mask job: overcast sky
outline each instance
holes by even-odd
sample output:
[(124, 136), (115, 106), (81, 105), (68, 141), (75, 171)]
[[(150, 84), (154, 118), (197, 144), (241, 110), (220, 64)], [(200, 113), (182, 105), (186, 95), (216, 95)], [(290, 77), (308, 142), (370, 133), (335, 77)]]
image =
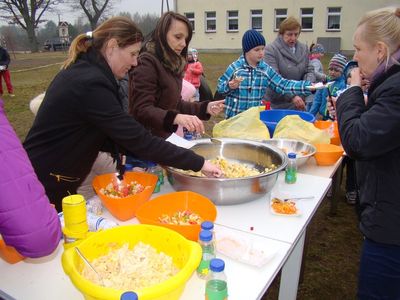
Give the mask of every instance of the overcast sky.
[[(161, 11), (161, 6), (162, 0), (117, 0), (113, 0), (115, 4), (114, 5), (114, 14), (117, 15), (121, 12), (128, 12), (132, 14), (132, 15), (136, 12), (143, 15), (147, 13), (154, 14), (152, 13), (159, 15)], [(61, 21), (66, 21), (73, 24), (79, 15), (80, 14), (74, 14), (67, 9), (59, 11), (61, 15), (60, 17)], [(46, 19), (50, 19), (57, 23), (58, 21), (58, 14), (49, 15), (48, 13), (45, 17)], [(174, 9), (173, 8), (173, 1), (169, 0), (170, 10)], [(164, 11), (166, 11), (166, 0), (164, 0)]]

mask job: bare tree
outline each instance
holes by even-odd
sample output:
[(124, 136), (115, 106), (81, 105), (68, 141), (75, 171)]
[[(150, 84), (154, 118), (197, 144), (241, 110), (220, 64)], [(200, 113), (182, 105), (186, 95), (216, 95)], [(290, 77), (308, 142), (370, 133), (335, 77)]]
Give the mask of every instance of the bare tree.
[(90, 23), (92, 30), (94, 30), (99, 22), (107, 17), (112, 12), (113, 8), (113, 4), (120, 0), (72, 0), (72, 9), (82, 9), (84, 13), (87, 17)]
[(0, 0), (0, 18), (6, 21), (10, 24), (15, 24), (23, 28), (26, 32), (28, 37), (31, 52), (38, 52), (38, 46), (36, 34), (35, 30), (41, 22), (45, 22), (47, 20), (42, 19), (46, 11), (51, 11), (53, 7), (64, 1), (62, 0)]

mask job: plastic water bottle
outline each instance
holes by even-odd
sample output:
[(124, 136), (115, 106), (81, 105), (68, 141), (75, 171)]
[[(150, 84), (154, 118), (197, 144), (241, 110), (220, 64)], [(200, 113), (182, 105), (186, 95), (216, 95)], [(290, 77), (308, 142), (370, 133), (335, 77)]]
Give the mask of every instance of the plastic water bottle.
[(214, 248), (215, 250), (215, 236), (214, 227), (214, 223), (210, 221), (203, 221), (201, 224), (201, 230), (206, 230), (211, 232), (212, 234), (212, 240)]
[(222, 259), (215, 258), (210, 261), (210, 270), (209, 274), (207, 278), (205, 293), (205, 300), (224, 300), (228, 299), (228, 293), (227, 280), (226, 276), (224, 272), (225, 264)]
[(117, 223), (113, 221), (99, 216), (91, 213), (87, 213), (87, 220), (89, 227), (89, 231), (93, 231), (92, 232), (96, 231), (103, 230), (111, 228), (118, 226), (118, 223)]
[(135, 292), (129, 291), (128, 292), (124, 292), (122, 295), (121, 293), (120, 300), (138, 300), (138, 296)]
[(195, 132), (193, 132), (189, 131), (186, 127), (183, 127), (183, 135), (184, 139), (188, 140), (192, 140), (195, 139), (196, 135), (195, 137)]
[(211, 259), (215, 258), (215, 250), (212, 238), (213, 236), (212, 232), (207, 230), (201, 230), (199, 236), (199, 243), (202, 249), (202, 256), (201, 261), (197, 269), (197, 273), (200, 278), (205, 279), (207, 276), (209, 272), (209, 267)]
[(158, 181), (157, 182), (154, 190), (153, 193), (156, 193), (160, 191), (160, 187), (164, 182), (164, 178), (163, 169), (157, 164), (153, 162), (148, 162), (148, 165), (147, 172), (155, 175), (158, 177)]
[(289, 161), (288, 162), (285, 172), (285, 182), (288, 184), (293, 184), (296, 182), (297, 178), (297, 170), (296, 153), (289, 153), (288, 156)]

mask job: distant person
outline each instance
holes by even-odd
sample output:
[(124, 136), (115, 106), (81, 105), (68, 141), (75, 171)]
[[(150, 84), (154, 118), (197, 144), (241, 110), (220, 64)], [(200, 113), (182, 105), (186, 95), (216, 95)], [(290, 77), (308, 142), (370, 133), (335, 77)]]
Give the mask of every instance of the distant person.
[(344, 68), (347, 62), (347, 58), (341, 54), (335, 54), (330, 61), (329, 66), (329, 79), (331, 84), (326, 88), (317, 91), (314, 98), (312, 105), (309, 112), (315, 116), (319, 115), (323, 120), (327, 120), (330, 118), (329, 113), (327, 107), (327, 102), (331, 101), (332, 97), (337, 97), (337, 92), (346, 88), (346, 81), (345, 77), (343, 73)]
[[(340, 137), (346, 154), (355, 160), (357, 184), (359, 191), (361, 213), (360, 222), (360, 229), (365, 238), (361, 254), (357, 299), (400, 299), (400, 191), (399, 187), (400, 179), (400, 7), (387, 7), (366, 13), (361, 19), (357, 26), (353, 39), (355, 49), (354, 60), (358, 62), (358, 68), (354, 68), (351, 72), (350, 87), (339, 96), (336, 102), (336, 108)], [(368, 98), (364, 99), (363, 84), (363, 78), (369, 79)]]
[[(324, 73), (323, 66), (321, 59), (324, 56), (325, 52), (323, 45), (319, 44), (315, 44), (313, 43), (310, 47), (309, 64), (313, 66), (314, 70), (314, 74), (316, 78), (316, 82), (326, 82), (328, 76)], [(306, 106), (306, 111), (310, 111), (314, 98), (314, 94), (310, 95), (305, 98)]]
[(7, 50), (1, 46), (0, 47), (0, 96), (4, 95), (3, 94), (3, 90), (2, 79), (4, 79), (8, 93), (10, 97), (15, 97), (14, 93), (13, 92), (13, 86), (12, 86), (10, 73), (8, 68), (10, 63), (10, 58), (9, 54)]
[(189, 82), (196, 88), (196, 92), (194, 97), (196, 101), (200, 100), (199, 88), (201, 84), (201, 77), (203, 73), (203, 67), (201, 63), (198, 59), (198, 52), (197, 50), (193, 48), (189, 48), (187, 56), (187, 64), (185, 70), (185, 74), (184, 79)]
[(118, 80), (123, 78), (129, 70), (137, 65), (137, 59), (143, 37), (141, 32), (132, 20), (122, 17), (114, 17), (106, 21), (91, 32), (78, 35), (71, 44), (69, 55), (62, 68), (51, 83), (32, 126), (25, 140), (24, 145), (34, 168), (50, 200), (60, 212), (62, 198), (70, 194), (75, 194), (78, 188), (89, 173), (100, 151), (111, 152), (121, 167), (120, 156), (121, 152), (127, 152), (139, 158), (182, 169), (201, 170), (208, 176), (221, 176), (221, 170), (192, 151), (179, 147), (153, 136), (125, 111), (119, 93)]
[(208, 120), (213, 115), (217, 115), (224, 110), (224, 101), (213, 101), (192, 102), (184, 101), (181, 96), (182, 80), (187, 59), (188, 46), (192, 37), (192, 27), (188, 19), (182, 15), (171, 11), (163, 14), (159, 20), (149, 40), (144, 43), (138, 59), (138, 66), (130, 74), (130, 112), (134, 118), (155, 135), (166, 138), (176, 131), (179, 124), (191, 132), (203, 133), (205, 129), (202, 120)]
[(0, 233), (4, 241), (8, 246), (12, 246), (21, 254), (26, 257), (36, 258), (51, 254), (59, 244), (61, 237), (61, 228), (59, 219), (56, 210), (51, 206), (44, 189), (37, 177), (26, 153), (18, 137), (6, 117), (3, 102), (0, 98), (0, 192)]
[[(293, 17), (289, 17), (280, 24), (277, 38), (265, 47), (265, 51), (264, 58), (265, 62), (284, 78), (294, 80), (307, 80), (313, 83), (315, 82), (314, 68), (309, 62), (309, 51), (306, 45), (298, 41), (299, 36), (302, 28), (298, 20)], [(281, 95), (271, 89), (267, 89), (265, 99), (271, 102), (271, 109), (286, 109), (305, 110), (305, 97), (298, 95)]]
[(260, 106), (266, 91), (267, 87), (280, 94), (295, 94), (307, 96), (311, 94), (310, 89), (306, 87), (312, 84), (308, 81), (302, 81), (286, 80), (267, 64), (263, 60), (265, 41), (264, 37), (257, 30), (247, 30), (242, 37), (242, 47), (243, 53), (237, 60), (230, 64), (224, 74), (218, 79), (217, 92), (225, 97), (225, 104), (226, 108), (225, 113), (225, 118), (230, 118), (252, 107)]

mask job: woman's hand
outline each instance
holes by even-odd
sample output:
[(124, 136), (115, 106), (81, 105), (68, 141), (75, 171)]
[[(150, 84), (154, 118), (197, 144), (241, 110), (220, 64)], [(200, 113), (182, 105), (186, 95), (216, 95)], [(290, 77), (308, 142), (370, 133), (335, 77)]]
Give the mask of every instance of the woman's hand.
[(294, 104), (296, 108), (296, 109), (301, 110), (305, 110), (305, 104), (303, 99), (299, 96), (294, 96), (292, 99), (292, 101)]
[(222, 176), (222, 172), (221, 169), (220, 169), (209, 161), (207, 160), (205, 160), (204, 164), (201, 170), (202, 173), (208, 177), (216, 177), (218, 178)]
[(201, 134), (205, 132), (204, 125), (203, 123), (197, 116), (184, 114), (179, 114), (175, 117), (174, 124), (183, 126), (184, 127), (189, 131), (194, 132), (201, 133)]
[(362, 86), (362, 81), (363, 79), (359, 68), (356, 67), (351, 70), (350, 85), (353, 86)]
[(217, 101), (213, 101), (208, 103), (207, 108), (207, 113), (213, 116), (215, 116), (224, 111), (225, 106), (224, 104), (225, 100), (219, 100)]

